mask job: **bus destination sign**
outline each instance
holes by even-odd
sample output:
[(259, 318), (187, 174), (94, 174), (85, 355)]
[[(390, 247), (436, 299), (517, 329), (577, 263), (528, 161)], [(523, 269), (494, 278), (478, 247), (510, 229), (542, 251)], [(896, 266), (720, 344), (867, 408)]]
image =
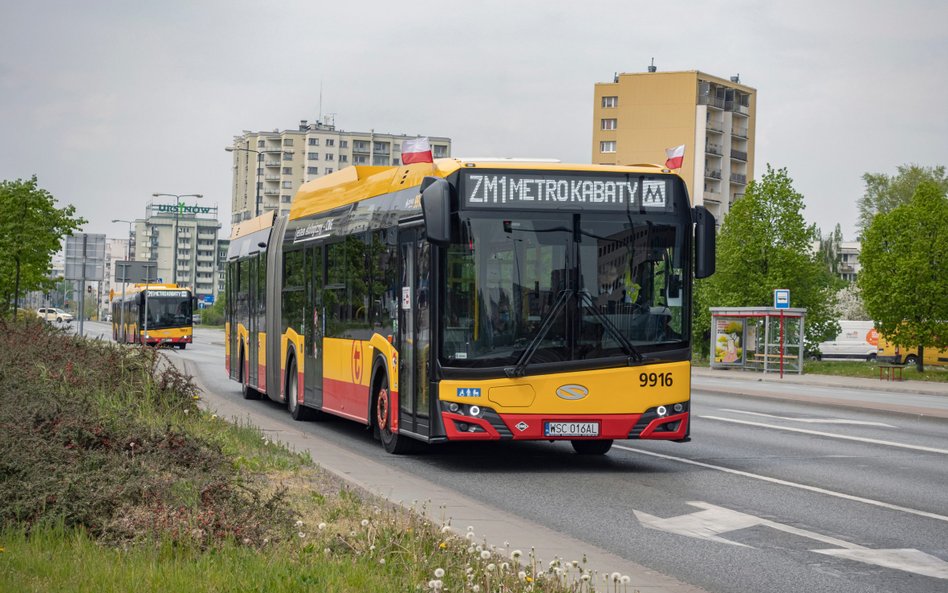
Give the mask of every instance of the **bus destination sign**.
[(669, 207), (667, 180), (661, 179), (644, 179), (640, 177), (624, 176), (543, 174), (539, 172), (523, 173), (504, 173), (470, 174), (463, 177), (461, 189), (465, 205), (469, 207), (555, 209), (566, 206), (586, 210), (625, 210), (630, 207), (663, 210)]

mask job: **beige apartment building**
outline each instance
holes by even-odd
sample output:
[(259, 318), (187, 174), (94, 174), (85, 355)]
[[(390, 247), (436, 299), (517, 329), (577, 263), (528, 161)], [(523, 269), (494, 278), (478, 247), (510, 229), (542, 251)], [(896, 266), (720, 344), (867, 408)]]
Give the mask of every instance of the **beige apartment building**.
[(743, 196), (747, 184), (753, 177), (755, 134), (756, 90), (740, 83), (737, 76), (727, 80), (696, 71), (657, 72), (653, 66), (645, 73), (622, 73), (615, 76), (613, 82), (595, 83), (592, 155), (591, 163), (620, 164), (665, 163), (667, 149), (685, 144), (684, 160), (679, 173), (686, 182), (693, 204), (707, 207), (720, 225), (733, 202)]
[[(294, 194), (304, 182), (320, 177), (351, 165), (399, 166), (401, 157), (400, 148), (403, 141), (418, 136), (369, 132), (350, 132), (337, 129), (334, 124), (301, 120), (298, 129), (276, 130), (269, 132), (247, 132), (235, 137), (233, 144), (225, 149), (233, 153), (232, 225), (272, 210), (277, 210), (281, 214), (288, 213)], [(429, 137), (434, 158), (450, 157), (451, 152), (451, 139), (444, 137)]]

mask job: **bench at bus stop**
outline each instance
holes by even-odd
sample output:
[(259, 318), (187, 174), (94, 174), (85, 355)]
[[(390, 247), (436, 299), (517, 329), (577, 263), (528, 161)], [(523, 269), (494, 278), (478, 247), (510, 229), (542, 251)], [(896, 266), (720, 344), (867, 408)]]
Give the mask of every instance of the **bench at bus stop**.
[(902, 364), (886, 363), (878, 365), (880, 376), (880, 380), (899, 381), (903, 381), (902, 371), (906, 365)]

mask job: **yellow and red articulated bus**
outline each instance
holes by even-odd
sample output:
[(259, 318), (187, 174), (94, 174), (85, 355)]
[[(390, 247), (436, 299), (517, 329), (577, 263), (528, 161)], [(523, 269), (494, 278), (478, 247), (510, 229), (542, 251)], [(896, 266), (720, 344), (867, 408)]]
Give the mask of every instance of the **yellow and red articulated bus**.
[(182, 349), (192, 342), (193, 329), (192, 324), (192, 314), (195, 303), (190, 289), (172, 284), (135, 284), (122, 295), (116, 293), (111, 302), (113, 339), (118, 342), (155, 346), (170, 346)]
[(714, 218), (702, 207), (692, 208), (683, 179), (657, 166), (572, 165), (544, 162), (441, 159), (398, 167), (350, 167), (302, 185), (287, 216), (265, 215), (240, 224), (231, 237), (227, 281), (226, 364), (231, 378), (242, 383), (245, 398), (264, 396), (285, 404), (296, 420), (327, 412), (371, 427), (389, 452), (402, 453), (417, 444), (467, 440), (569, 440), (579, 454), (605, 454), (616, 439), (659, 439), (682, 442), (689, 439), (692, 278), (710, 276), (714, 267)]

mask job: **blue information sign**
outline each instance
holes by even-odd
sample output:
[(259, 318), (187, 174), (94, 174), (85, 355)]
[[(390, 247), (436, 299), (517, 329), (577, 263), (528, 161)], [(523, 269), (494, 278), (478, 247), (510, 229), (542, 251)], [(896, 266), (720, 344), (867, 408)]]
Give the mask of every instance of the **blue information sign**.
[(774, 307), (778, 309), (790, 309), (790, 293), (789, 289), (776, 289), (774, 292)]

